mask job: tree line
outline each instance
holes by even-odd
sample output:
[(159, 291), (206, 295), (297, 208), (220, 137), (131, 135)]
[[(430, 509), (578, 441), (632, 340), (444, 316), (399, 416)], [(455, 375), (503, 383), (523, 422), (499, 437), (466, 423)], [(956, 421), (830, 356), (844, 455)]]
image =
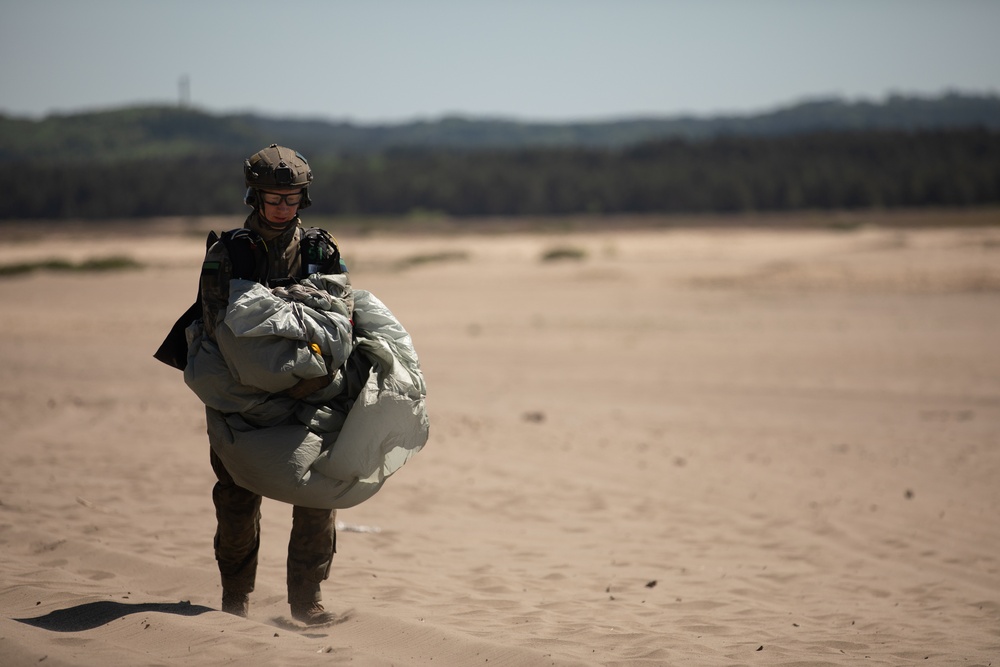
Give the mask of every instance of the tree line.
[[(310, 160), (316, 178), (311, 188), (314, 213), (329, 215), (404, 215), (419, 211), (461, 216), (735, 212), (989, 205), (1000, 203), (1000, 131), (981, 128), (898, 131), (816, 132), (789, 136), (724, 136), (698, 141), (677, 138), (643, 142), (622, 148), (554, 147), (486, 149), (397, 148), (374, 154), (321, 155)], [(242, 159), (213, 156), (176, 158), (163, 157), (105, 162), (21, 162), (5, 165), (9, 176), (5, 196), (0, 199), (0, 219), (119, 218), (188, 215), (225, 215), (242, 213)]]

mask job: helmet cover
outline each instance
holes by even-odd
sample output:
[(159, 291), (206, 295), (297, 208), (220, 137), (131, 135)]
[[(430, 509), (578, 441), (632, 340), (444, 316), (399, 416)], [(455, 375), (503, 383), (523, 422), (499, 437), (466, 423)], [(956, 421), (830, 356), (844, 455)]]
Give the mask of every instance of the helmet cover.
[(256, 153), (244, 162), (245, 186), (255, 189), (307, 187), (314, 177), (305, 157), (292, 149), (273, 144)]

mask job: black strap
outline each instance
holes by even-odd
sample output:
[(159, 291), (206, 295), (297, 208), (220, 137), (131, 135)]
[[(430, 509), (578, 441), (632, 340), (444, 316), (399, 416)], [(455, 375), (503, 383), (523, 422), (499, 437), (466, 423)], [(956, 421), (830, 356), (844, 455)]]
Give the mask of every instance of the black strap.
[(261, 236), (252, 230), (245, 228), (239, 228), (223, 233), (219, 239), (226, 248), (232, 268), (230, 278), (251, 280), (267, 285), (268, 267), (267, 245)]

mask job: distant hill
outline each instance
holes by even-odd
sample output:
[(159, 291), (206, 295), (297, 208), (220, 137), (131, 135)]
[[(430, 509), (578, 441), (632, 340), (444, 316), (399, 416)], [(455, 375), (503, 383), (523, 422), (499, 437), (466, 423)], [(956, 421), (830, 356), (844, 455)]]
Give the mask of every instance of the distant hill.
[(241, 163), (250, 153), (273, 142), (295, 147), (308, 156), (315, 175), (310, 215), (401, 216), (427, 212), (462, 217), (623, 213), (738, 212), (784, 210), (996, 206), (1000, 198), (1000, 97), (951, 94), (935, 98), (891, 97), (881, 103), (814, 100), (754, 116), (640, 118), (588, 123), (541, 123), (453, 117), (430, 121), (380, 125), (265, 117), (245, 114), (219, 115), (178, 107), (138, 107), (49, 117), (39, 121), (0, 116), (0, 163), (10, 176), (0, 201), (0, 219), (142, 218), (169, 215), (233, 215), (244, 211)]
[(51, 116), (38, 121), (0, 115), (0, 162), (64, 163), (82, 160), (112, 162), (154, 158), (164, 159), (244, 157), (251, 151), (272, 142), (294, 146), (310, 157), (378, 153), (405, 148), (439, 149), (622, 148), (649, 141), (677, 138), (700, 141), (725, 136), (767, 137), (822, 132), (883, 130), (896, 131), (965, 128), (1000, 130), (1000, 96), (951, 93), (934, 98), (893, 96), (881, 102), (855, 102), (833, 99), (807, 101), (766, 113), (742, 116), (639, 118), (591, 122), (545, 123), (487, 118), (446, 117), (437, 120), (378, 125), (318, 120), (281, 119), (246, 114), (216, 115), (194, 109), (171, 107), (132, 107), (105, 111)]

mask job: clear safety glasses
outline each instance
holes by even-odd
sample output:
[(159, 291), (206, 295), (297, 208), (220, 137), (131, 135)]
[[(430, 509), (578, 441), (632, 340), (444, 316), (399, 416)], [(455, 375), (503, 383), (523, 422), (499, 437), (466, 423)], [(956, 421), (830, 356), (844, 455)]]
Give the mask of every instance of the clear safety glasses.
[(303, 197), (301, 193), (281, 194), (261, 191), (261, 198), (264, 204), (272, 206), (277, 206), (284, 202), (287, 206), (292, 207), (299, 206), (302, 202)]

